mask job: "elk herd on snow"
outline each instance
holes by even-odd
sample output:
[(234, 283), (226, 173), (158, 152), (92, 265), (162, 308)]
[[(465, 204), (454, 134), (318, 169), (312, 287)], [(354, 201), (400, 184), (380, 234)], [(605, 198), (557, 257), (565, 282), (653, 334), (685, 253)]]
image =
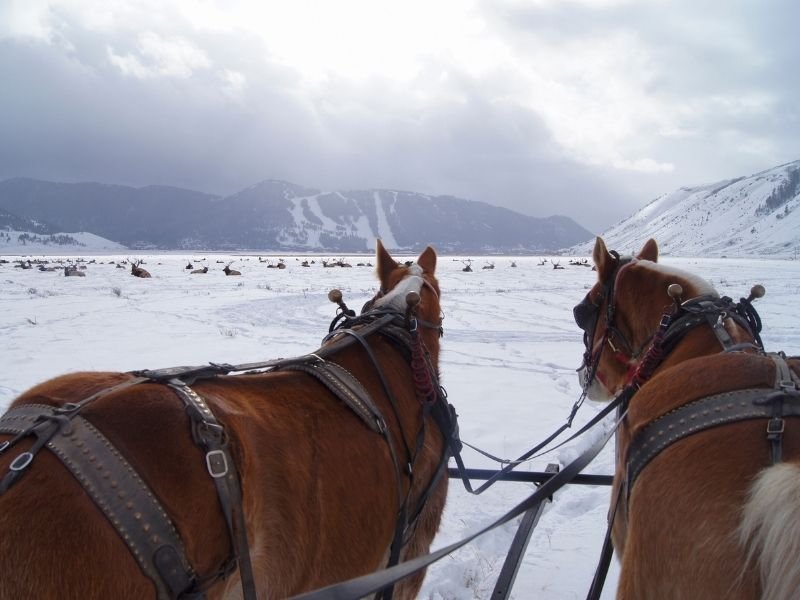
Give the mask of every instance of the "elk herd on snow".
[[(66, 277), (86, 277), (88, 265), (113, 265), (120, 270), (130, 267), (130, 275), (139, 278), (152, 278), (151, 273), (141, 265), (146, 264), (144, 258), (112, 260), (106, 261), (76, 257), (72, 258), (19, 258), (12, 260), (0, 258), (0, 267), (9, 264), (22, 270), (35, 269), (42, 272), (60, 272)], [(318, 265), (324, 268), (337, 268), (366, 267), (373, 268), (372, 262), (366, 261), (351, 264), (343, 258), (335, 259), (295, 258), (296, 266), (310, 268)], [(184, 270), (192, 275), (210, 273), (213, 269), (207, 263), (210, 259), (203, 257), (187, 261)], [(268, 269), (284, 270), (289, 267), (284, 258), (266, 258), (258, 256), (258, 262)], [(235, 261), (218, 259), (215, 264), (224, 265), (213, 270), (221, 272), (228, 276), (243, 276), (243, 271), (231, 268)], [(535, 266), (550, 266), (555, 270), (565, 269), (557, 258), (540, 258)], [(452, 258), (453, 262), (459, 262), (464, 265), (460, 270), (468, 273), (473, 272), (473, 258)], [(592, 267), (589, 261), (584, 259), (569, 259), (568, 266)], [(480, 270), (491, 271), (497, 267), (494, 261), (487, 260)], [(511, 260), (508, 266), (515, 269), (518, 265), (516, 260)], [(242, 257), (238, 262), (244, 263), (250, 261), (250, 257)], [(163, 264), (158, 262), (158, 267)]]

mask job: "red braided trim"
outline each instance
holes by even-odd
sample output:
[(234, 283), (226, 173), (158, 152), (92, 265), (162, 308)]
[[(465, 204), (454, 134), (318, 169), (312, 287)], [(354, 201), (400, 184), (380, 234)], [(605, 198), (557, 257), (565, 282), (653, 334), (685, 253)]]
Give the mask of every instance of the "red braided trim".
[(436, 393), (433, 381), (425, 354), (425, 349), (420, 336), (415, 333), (413, 336), (413, 341), (411, 345), (411, 366), (417, 395), (421, 402), (431, 403), (436, 400)]
[(654, 371), (661, 362), (663, 355), (662, 347), (665, 329), (659, 329), (654, 336), (648, 352), (640, 362), (636, 370), (631, 378), (631, 383), (640, 388), (652, 375)]

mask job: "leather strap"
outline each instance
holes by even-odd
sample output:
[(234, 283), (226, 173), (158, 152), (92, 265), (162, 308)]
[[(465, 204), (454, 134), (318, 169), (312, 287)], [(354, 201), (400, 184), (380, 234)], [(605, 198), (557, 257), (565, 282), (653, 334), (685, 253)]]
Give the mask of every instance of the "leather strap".
[(168, 384), (177, 394), (185, 404), (193, 426), (192, 431), (195, 442), (206, 451), (206, 466), (216, 488), (221, 508), (224, 515), (239, 568), (243, 596), (245, 600), (256, 600), (256, 591), (250, 556), (243, 510), (241, 489), (237, 469), (229, 450), (227, 437), (224, 428), (218, 421), (204, 400), (184, 382), (178, 379), (172, 379)]
[(782, 416), (800, 416), (800, 391), (753, 388), (722, 393), (699, 399), (672, 411), (647, 425), (631, 443), (627, 461), (627, 478), (629, 494), (639, 474), (646, 465), (665, 448), (683, 438), (707, 429), (743, 420), (756, 419), (774, 419), (773, 408), (770, 403), (793, 397), (794, 402), (784, 403)]
[[(173, 523), (152, 491), (133, 468), (104, 435), (80, 415), (74, 414), (64, 427), (54, 430), (46, 444), (80, 483), (126, 544), (145, 575), (153, 581), (158, 600), (171, 600), (192, 587), (196, 577), (186, 558), (182, 541)], [(42, 417), (53, 413), (54, 407), (45, 405), (29, 404), (15, 407), (0, 420), (0, 432), (20, 434), (42, 422)]]
[(319, 359), (308, 362), (290, 364), (280, 369), (286, 371), (300, 371), (308, 374), (319, 380), (326, 388), (349, 407), (371, 430), (382, 435), (386, 433), (386, 424), (380, 412), (373, 402), (369, 394), (357, 378), (344, 368), (335, 363)]

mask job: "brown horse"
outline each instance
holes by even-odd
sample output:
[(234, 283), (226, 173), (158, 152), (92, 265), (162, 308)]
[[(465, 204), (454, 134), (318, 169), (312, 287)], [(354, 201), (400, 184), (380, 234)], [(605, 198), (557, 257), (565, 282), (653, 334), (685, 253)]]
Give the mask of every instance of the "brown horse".
[[(435, 251), (429, 246), (411, 266), (399, 266), (378, 241), (377, 268), (381, 290), (358, 318), (347, 316), (345, 326), (334, 330), (317, 352), (295, 359), (280, 359), (238, 375), (178, 374), (224, 429), (219, 446), (230, 451), (241, 486), (241, 507), (233, 506), (233, 514), (242, 515), (257, 599), (283, 598), (380, 569), (391, 559), (406, 560), (427, 552), (439, 524), (447, 489), (445, 438), (437, 411), (444, 399), (437, 381), (441, 322)], [(136, 373), (83, 373), (61, 376), (34, 387), (17, 398), (0, 423), (0, 497), (0, 599), (87, 599), (200, 598), (190, 594), (204, 591), (208, 599), (241, 598), (243, 552), (236, 545), (214, 483), (231, 477), (221, 449), (205, 452), (192, 440), (217, 427), (196, 419), (167, 380)], [(107, 449), (95, 456), (77, 427), (83, 419), (105, 437), (163, 509), (165, 536), (173, 526), (186, 558), (172, 551), (153, 560), (134, 551), (110, 521), (125, 517), (149, 535), (158, 528), (131, 502), (116, 505), (119, 515), (109, 516), (100, 506), (117, 500), (94, 496), (91, 470), (121, 497), (144, 493), (123, 486), (123, 473), (106, 466)], [(40, 434), (26, 426), (24, 410), (38, 411), (37, 426), (56, 430), (41, 452), (34, 451)], [(156, 565), (164, 580), (188, 572), (185, 590), (144, 575), (142, 562)], [(420, 574), (397, 585), (394, 598), (414, 599), (425, 575)], [(313, 373), (337, 366), (337, 385), (349, 389), (337, 396)], [(83, 459), (89, 485), (83, 485), (60, 456), (69, 453)], [(342, 401), (354, 397), (359, 408), (373, 404), (366, 419)]]
[(800, 361), (762, 352), (759, 334), (760, 320), (749, 302), (764, 292), (756, 285), (750, 297), (737, 303), (718, 295), (707, 282), (688, 273), (659, 264), (657, 244), (650, 239), (636, 257), (622, 257), (608, 250), (600, 237), (593, 249), (598, 281), (574, 311), (577, 324), (584, 330), (586, 350), (580, 376), (590, 399), (608, 400), (623, 393), (629, 409), (616, 434), (616, 470), (612, 495), (613, 542), (621, 561), (618, 599), (779, 599), (800, 598), (800, 439), (800, 392)]

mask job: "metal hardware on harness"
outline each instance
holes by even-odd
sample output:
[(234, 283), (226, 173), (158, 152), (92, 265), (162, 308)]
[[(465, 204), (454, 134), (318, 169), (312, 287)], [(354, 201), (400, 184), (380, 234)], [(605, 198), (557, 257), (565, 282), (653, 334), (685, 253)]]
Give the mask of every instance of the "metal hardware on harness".
[(785, 430), (785, 420), (782, 418), (774, 418), (769, 420), (767, 426), (766, 430), (767, 434), (771, 435), (782, 434)]
[(224, 477), (228, 474), (229, 470), (226, 454), (221, 450), (213, 450), (206, 453), (206, 463), (208, 471), (211, 477), (216, 478)]
[(22, 471), (32, 462), (33, 458), (33, 454), (30, 452), (24, 452), (16, 457), (9, 466), (10, 471)]

